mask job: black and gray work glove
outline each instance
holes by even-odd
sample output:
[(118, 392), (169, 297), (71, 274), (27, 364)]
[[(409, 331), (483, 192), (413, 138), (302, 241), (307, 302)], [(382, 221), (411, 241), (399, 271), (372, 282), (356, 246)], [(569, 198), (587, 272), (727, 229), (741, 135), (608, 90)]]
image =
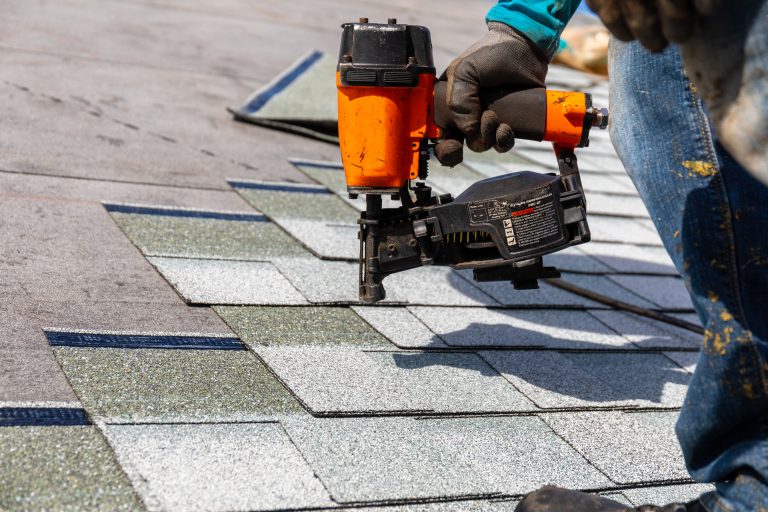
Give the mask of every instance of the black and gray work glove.
[(642, 45), (654, 52), (660, 52), (670, 43), (684, 43), (692, 36), (698, 19), (710, 16), (723, 4), (725, 0), (587, 0), (587, 4), (601, 19), (614, 36), (623, 41), (639, 40)]
[(489, 22), (487, 35), (474, 44), (451, 63), (441, 78), (447, 81), (446, 101), (453, 125), (445, 128), (443, 138), (435, 148), (436, 157), (443, 165), (454, 166), (461, 162), (463, 157), (463, 142), (465, 137), (470, 149), (477, 152), (485, 151), (493, 147), (500, 152), (508, 151), (514, 144), (514, 134), (508, 125), (499, 123), (497, 116), (491, 111), (483, 111), (479, 91), (503, 87), (519, 89), (543, 87), (549, 63), (543, 51), (531, 41), (504, 23)]

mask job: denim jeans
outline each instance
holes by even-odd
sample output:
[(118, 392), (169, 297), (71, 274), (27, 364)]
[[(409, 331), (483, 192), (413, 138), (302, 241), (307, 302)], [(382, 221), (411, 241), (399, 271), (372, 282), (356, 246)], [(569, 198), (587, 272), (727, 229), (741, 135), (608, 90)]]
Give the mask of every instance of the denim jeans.
[(703, 504), (712, 512), (768, 510), (768, 188), (746, 171), (717, 141), (707, 112), (692, 83), (686, 78), (679, 50), (672, 46), (660, 55), (651, 54), (636, 43), (623, 43), (612, 40), (610, 62), (611, 88), (611, 137), (620, 157), (646, 205), (668, 251), (687, 286), (706, 332), (698, 361), (676, 428), (689, 472), (696, 481), (716, 483), (716, 490), (702, 497)]

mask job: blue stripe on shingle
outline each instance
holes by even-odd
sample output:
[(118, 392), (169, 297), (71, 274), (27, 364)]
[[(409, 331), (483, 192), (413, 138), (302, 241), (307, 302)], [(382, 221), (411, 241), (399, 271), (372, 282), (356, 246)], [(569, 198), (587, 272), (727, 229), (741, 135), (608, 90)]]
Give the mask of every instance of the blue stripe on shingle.
[(250, 114), (257, 112), (267, 104), (273, 97), (281, 92), (293, 83), (298, 78), (309, 69), (323, 56), (323, 52), (315, 51), (294, 65), (296, 66), (286, 73), (277, 81), (272, 85), (254, 97), (245, 105), (240, 110)]
[(240, 221), (267, 222), (267, 218), (263, 215), (254, 213), (232, 213), (208, 211), (174, 209), (158, 207), (149, 207), (128, 205), (112, 204), (103, 204), (108, 212), (121, 213), (175, 217)]
[(332, 194), (332, 192), (325, 188), (321, 187), (315, 187), (296, 185), (297, 186), (275, 183), (251, 182), (247, 181), (229, 180), (228, 182), (233, 188), (240, 189), (255, 189), (260, 190), (312, 194)]
[(10, 407), (6, 408), (0, 408), (0, 427), (37, 426), (83, 426), (91, 424), (84, 410), (80, 408), (49, 408), (17, 407)]
[(246, 350), (239, 338), (229, 337), (195, 336), (160, 335), (122, 334), (92, 333), (52, 331), (46, 331), (45, 333), (51, 346), (99, 348), (148, 349), (176, 349), (199, 350)]

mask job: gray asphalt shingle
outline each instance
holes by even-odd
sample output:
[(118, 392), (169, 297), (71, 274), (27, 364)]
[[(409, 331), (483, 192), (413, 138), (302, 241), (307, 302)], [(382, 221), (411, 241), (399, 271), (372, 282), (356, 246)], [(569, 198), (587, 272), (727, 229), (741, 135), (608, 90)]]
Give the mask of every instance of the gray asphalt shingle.
[(377, 307), (355, 306), (351, 308), (363, 319), (380, 333), (385, 336), (394, 344), (400, 348), (435, 348), (440, 349), (448, 346), (430, 329), (406, 308), (400, 307)]
[(672, 277), (650, 276), (620, 275), (610, 275), (608, 278), (663, 309), (692, 310), (693, 306), (690, 296), (681, 278)]
[(681, 352), (665, 351), (664, 355), (670, 359), (690, 373), (693, 373), (698, 362), (699, 356), (699, 352)]
[(577, 274), (573, 273), (563, 273), (561, 279), (564, 281), (589, 291), (594, 292), (615, 300), (643, 308), (651, 309), (655, 309), (656, 305), (653, 303), (627, 289), (610, 279), (611, 276)]
[(535, 417), (488, 417), (420, 420), (404, 418), (372, 418), (330, 419), (286, 422), (286, 430), (335, 500), (342, 503), (376, 500), (411, 499), (495, 494), (522, 495), (548, 483), (574, 488), (597, 488), (610, 485), (609, 481)]
[(359, 244), (357, 236), (360, 227), (355, 222), (333, 222), (292, 218), (274, 217), (275, 222), (283, 229), (319, 257), (329, 259), (357, 260), (359, 253)]
[(641, 487), (629, 489), (622, 491), (631, 501), (636, 506), (640, 506), (648, 504), (662, 506), (672, 503), (686, 503), (695, 499), (703, 494), (714, 490), (714, 486), (707, 484), (685, 484), (681, 485), (656, 486), (648, 487)]
[(563, 271), (591, 273), (599, 274), (611, 272), (613, 270), (597, 259), (587, 254), (580, 249), (584, 245), (571, 247), (562, 251), (550, 254), (544, 256), (543, 261), (545, 266), (555, 266), (558, 270)]
[(359, 508), (358, 507), (337, 509), (337, 512), (356, 512), (360, 511), (379, 512), (514, 512), (519, 500), (499, 499), (497, 500), (484, 500), (456, 501), (396, 506), (390, 506), (369, 508), (365, 507)]
[(526, 351), (522, 352), (511, 352), (490, 351), (481, 353), (482, 357), (519, 389), (538, 406), (547, 409), (640, 407), (672, 408), (681, 406), (686, 392), (690, 374), (662, 355), (653, 353), (567, 353)]
[(580, 412), (565, 414), (552, 414), (543, 416), (544, 420), (573, 447), (613, 481), (622, 484), (646, 482), (665, 482), (688, 479), (681, 451), (674, 432), (674, 425), (678, 414), (674, 412)]
[(534, 411), (535, 407), (475, 353), (406, 352), (373, 351), (350, 347), (311, 346), (307, 347), (257, 347), (256, 351), (265, 363), (314, 414), (337, 415), (399, 413), (480, 413)]
[(150, 257), (148, 259), (176, 290), (185, 301), (192, 304), (252, 305), (257, 304), (305, 304), (306, 300), (276, 268), (272, 263), (178, 258)]
[(696, 349), (701, 345), (702, 335), (668, 324), (622, 311), (606, 310), (593, 310), (589, 313), (639, 347), (651, 349), (674, 348), (672, 349)]
[(270, 182), (238, 180), (229, 182), (242, 197), (258, 210), (270, 217), (277, 220), (294, 219), (333, 223), (342, 223), (355, 224), (358, 216), (358, 212), (322, 185), (289, 183), (285, 182)]
[[(495, 304), (495, 301), (475, 286), (461, 277), (454, 271), (446, 267), (422, 267), (405, 273), (395, 274), (384, 280), (388, 302), (468, 306)], [(282, 258), (271, 261), (311, 303), (330, 304), (354, 304), (359, 302), (358, 290), (359, 270), (357, 263), (334, 261), (320, 261), (316, 259), (296, 258)], [(414, 282), (428, 282), (429, 286), (414, 286)]]
[(552, 286), (545, 282), (539, 282), (539, 288), (532, 290), (516, 290), (509, 281), (477, 282), (473, 280), (473, 274), (471, 270), (461, 270), (456, 273), (490, 296), (499, 303), (506, 306), (534, 306), (545, 307), (568, 306), (581, 308), (586, 307), (603, 307), (598, 303)]
[(593, 241), (615, 243), (622, 243), (655, 246), (661, 247), (662, 244), (658, 234), (651, 224), (645, 223), (640, 220), (596, 215), (589, 215), (588, 221)]
[(581, 251), (597, 259), (617, 272), (630, 273), (651, 273), (673, 275), (678, 276), (677, 272), (672, 261), (664, 249), (660, 247), (638, 246), (626, 244), (592, 242), (578, 246)]
[(106, 427), (106, 433), (127, 473), (149, 510), (179, 511), (196, 510), (224, 511), (229, 510), (270, 510), (291, 508), (332, 506), (333, 504), (324, 488), (280, 426), (275, 423), (241, 423), (233, 424), (110, 425)]
[(446, 344), (456, 347), (479, 348), (487, 347), (569, 349), (609, 349), (626, 348), (629, 344), (627, 340), (611, 330), (584, 311), (554, 310), (507, 310), (475, 308), (409, 307), (411, 312), (442, 339)]

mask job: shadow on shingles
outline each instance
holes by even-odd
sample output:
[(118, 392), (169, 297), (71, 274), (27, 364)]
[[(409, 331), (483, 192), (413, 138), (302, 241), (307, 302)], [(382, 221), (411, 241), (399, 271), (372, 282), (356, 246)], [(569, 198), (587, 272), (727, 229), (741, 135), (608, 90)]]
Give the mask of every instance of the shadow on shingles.
[[(553, 266), (563, 273), (564, 282), (571, 276), (579, 281), (578, 286), (617, 301), (629, 303), (650, 308), (660, 308), (647, 294), (646, 290), (636, 290), (631, 287), (605, 278), (612, 275), (628, 275), (655, 276), (673, 279), (679, 275), (659, 271), (660, 266), (647, 261), (614, 256), (609, 259), (601, 256), (602, 260), (590, 255), (575, 253), (572, 248), (568, 253), (558, 253), (544, 257), (544, 266)], [(544, 285), (539, 281), (540, 288), (535, 290), (515, 290), (510, 281), (476, 282), (469, 270), (453, 272), (449, 276), (449, 284), (460, 293), (468, 281), (481, 290), (489, 298), (479, 300), (487, 305), (493, 302), (509, 305), (545, 307), (549, 305), (581, 308), (595, 306), (593, 301), (557, 287)], [(609, 261), (622, 271), (607, 267), (605, 263)], [(679, 309), (687, 309), (687, 306), (680, 305)], [(675, 269), (669, 265), (666, 269)], [(681, 279), (680, 286), (684, 286)]]
[[(530, 350), (513, 350), (485, 352), (480, 360), (472, 357), (434, 359), (434, 353), (393, 354), (393, 360), (399, 368), (410, 370), (438, 366), (446, 366), (478, 372), (484, 377), (497, 378), (502, 374), (509, 380), (519, 379), (536, 388), (557, 394), (590, 402), (645, 401), (668, 406), (663, 399), (664, 389), (667, 384), (688, 385), (690, 374), (659, 352), (605, 352), (606, 345), (579, 341), (579, 350), (599, 349), (603, 352), (574, 352)], [(534, 335), (538, 340), (536, 344), (543, 346), (562, 345), (563, 340), (535, 331), (503, 325), (472, 324), (468, 328), (450, 335), (470, 336), (479, 329), (492, 328), (496, 331), (508, 328), (510, 336), (517, 337)], [(478, 347), (467, 346), (467, 350), (477, 350)]]
[[(467, 370), (478, 372), (481, 376), (499, 378), (499, 373), (477, 355), (472, 353), (449, 353), (431, 352), (427, 353), (421, 352), (411, 352), (407, 353), (392, 353), (392, 358), (398, 368), (405, 370), (413, 370), (431, 367), (438, 367), (442, 366)], [(438, 357), (441, 355), (445, 357)]]

